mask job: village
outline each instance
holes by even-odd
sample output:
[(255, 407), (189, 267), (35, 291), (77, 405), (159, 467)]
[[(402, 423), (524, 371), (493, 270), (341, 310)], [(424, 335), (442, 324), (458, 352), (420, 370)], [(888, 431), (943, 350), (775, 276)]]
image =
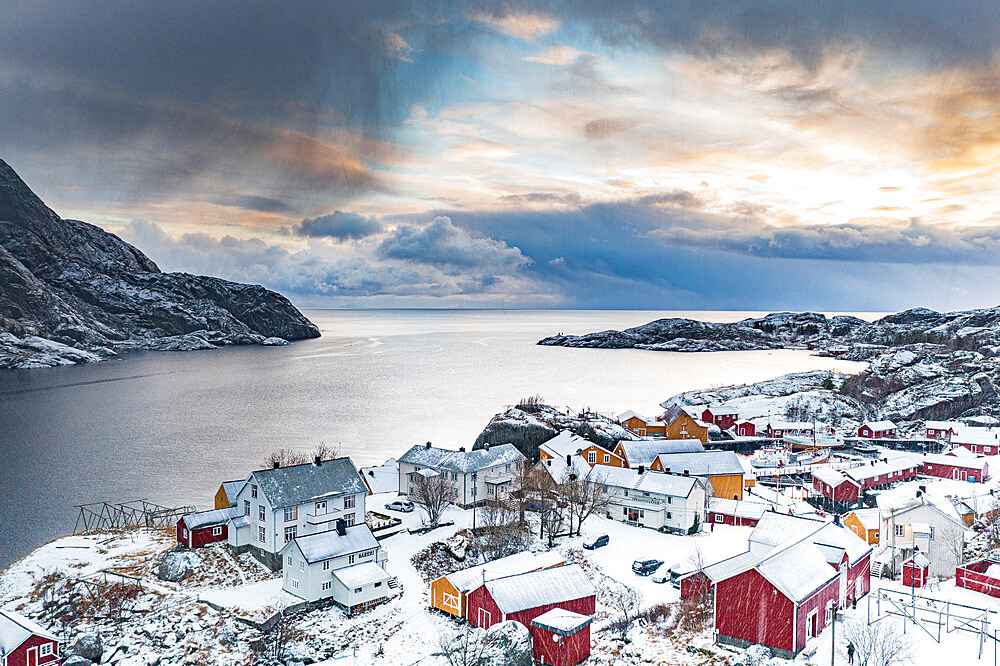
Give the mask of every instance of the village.
[[(950, 658), (965, 663), (996, 663), (1000, 601), (998, 487), (989, 470), (1000, 450), (1000, 428), (990, 416), (952, 421), (829, 423), (741, 414), (738, 405), (670, 405), (654, 419), (635, 413), (561, 415), (578, 426), (563, 429), (527, 453), (511, 443), (444, 448), (426, 441), (377, 467), (361, 467), (326, 446), (305, 455), (281, 449), (245, 478), (219, 480), (202, 509), (112, 505), (85, 511), (75, 533), (45, 545), (0, 574), (0, 650), (3, 666), (201, 664), (543, 664), (779, 664), (788, 662), (885, 666)], [(540, 415), (547, 407), (532, 399), (515, 406), (520, 413)]]

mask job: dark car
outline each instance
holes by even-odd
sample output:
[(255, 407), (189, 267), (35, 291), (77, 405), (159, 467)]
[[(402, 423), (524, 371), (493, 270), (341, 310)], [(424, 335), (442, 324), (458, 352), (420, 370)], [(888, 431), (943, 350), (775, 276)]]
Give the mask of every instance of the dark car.
[(600, 547), (608, 545), (609, 541), (609, 535), (601, 535), (592, 541), (583, 544), (584, 549), (593, 550)]
[(646, 576), (652, 575), (663, 563), (662, 561), (653, 559), (647, 560), (637, 560), (633, 562), (632, 569), (637, 575)]

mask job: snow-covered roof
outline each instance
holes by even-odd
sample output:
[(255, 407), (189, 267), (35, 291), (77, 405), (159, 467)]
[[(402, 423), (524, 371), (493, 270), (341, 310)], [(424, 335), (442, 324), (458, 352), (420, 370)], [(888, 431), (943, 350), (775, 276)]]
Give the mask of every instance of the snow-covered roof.
[(584, 615), (556, 607), (536, 617), (531, 621), (531, 625), (563, 636), (569, 636), (592, 623), (592, 616)]
[(925, 422), (925, 429), (939, 430), (941, 431), (956, 430), (962, 427), (961, 423), (949, 421), (939, 421), (929, 420)]
[(774, 512), (766, 512), (758, 522), (748, 539), (752, 544), (756, 544), (773, 547), (806, 533), (814, 532), (822, 526), (825, 521), (816, 519), (796, 516)]
[(525, 551), (480, 565), (450, 573), (444, 576), (456, 590), (467, 592), (477, 588), (485, 581), (521, 574), (536, 570), (557, 566), (564, 563), (563, 557), (556, 551), (533, 552)]
[(319, 498), (344, 494), (366, 494), (368, 490), (351, 459), (347, 457), (317, 463), (310, 463), (256, 471), (251, 474), (251, 479), (255, 480), (260, 492), (268, 499), (272, 507), (277, 508), (299, 505)]
[(567, 430), (561, 432), (554, 437), (541, 444), (539, 449), (554, 457), (561, 457), (565, 458), (566, 455), (575, 455), (587, 448), (594, 447), (603, 448), (596, 444)]
[(705, 451), (697, 453), (682, 453), (660, 454), (657, 458), (665, 473), (676, 474), (683, 474), (686, 470), (689, 474), (697, 476), (720, 475), (743, 475), (745, 471), (736, 453), (732, 451)]
[(308, 563), (313, 563), (366, 550), (377, 549), (379, 545), (368, 525), (363, 523), (347, 527), (343, 536), (335, 529), (315, 534), (297, 537), (284, 547), (289, 548), (296, 544)]
[(29, 638), (34, 635), (53, 640), (57, 640), (54, 635), (33, 621), (21, 615), (0, 609), (0, 655), (11, 653)]
[(237, 494), (244, 483), (246, 479), (239, 479), (241, 480), (226, 481), (221, 484), (224, 493), (231, 504), (235, 503)]
[(588, 477), (596, 480), (596, 476), (599, 468), (603, 469), (609, 467), (602, 464), (595, 465), (593, 470), (583, 457), (578, 455), (570, 455), (568, 464), (565, 456), (558, 456), (541, 461), (542, 466), (556, 483), (563, 483), (568, 480), (574, 475), (578, 478)]
[(342, 582), (346, 588), (353, 589), (368, 584), (387, 580), (392, 577), (374, 562), (366, 562), (353, 565), (333, 571), (333, 576)]
[(912, 563), (919, 568), (927, 568), (930, 564), (928, 558), (919, 552), (915, 552), (911, 557), (906, 560), (903, 564)]
[(810, 541), (804, 540), (783, 548), (776, 549), (755, 566), (758, 572), (793, 601), (801, 602), (814, 592), (839, 576), (837, 570), (831, 567), (823, 551)]
[(897, 428), (896, 424), (889, 420), (880, 420), (882, 421), (866, 422), (862, 425), (873, 431), (880, 431), (893, 430)]
[(930, 507), (962, 529), (966, 527), (962, 517), (962, 513), (951, 499), (924, 495), (918, 498), (903, 498), (890, 494), (879, 493), (875, 498), (880, 511), (881, 517), (887, 520), (906, 514), (915, 509), (925, 506)]
[(647, 422), (648, 420), (646, 417), (632, 410), (629, 410), (617, 416), (618, 423), (622, 423), (632, 418), (635, 418)]
[(646, 440), (623, 440), (618, 444), (627, 463), (630, 467), (634, 468), (640, 465), (649, 466), (655, 460), (658, 455), (666, 453), (695, 453), (705, 451), (704, 446), (700, 440), (694, 439), (668, 439), (658, 438)]
[(776, 430), (799, 430), (797, 431), (806, 430), (812, 431), (815, 427), (814, 423), (801, 421), (772, 421), (767, 422), (771, 429)]
[(232, 519), (231, 527), (235, 529), (239, 529), (250, 526), (252, 522), (248, 515), (240, 515)]
[(855, 509), (852, 512), (861, 524), (866, 530), (876, 530), (880, 528), (880, 516), (878, 508), (868, 508), (866, 509)]
[(645, 470), (641, 475), (636, 469), (597, 465), (590, 478), (595, 482), (612, 487), (678, 497), (687, 497), (696, 484), (701, 483), (693, 476), (683, 476)]
[(668, 424), (673, 424), (682, 414), (686, 415), (699, 426), (708, 428), (710, 424), (704, 422), (701, 418), (702, 410), (695, 406), (685, 406), (675, 405), (666, 410), (663, 416), (663, 421)]
[(241, 514), (237, 507), (226, 507), (226, 508), (195, 512), (184, 516), (183, 519), (186, 526), (192, 530), (210, 526), (222, 525)]
[(713, 416), (718, 416), (727, 415), (738, 416), (739, 410), (734, 407), (722, 405), (718, 406), (711, 406), (706, 409), (711, 412)]
[(508, 443), (470, 451), (457, 451), (424, 445), (415, 445), (399, 458), (399, 462), (418, 466), (464, 473), (471, 473), (505, 464), (509, 464), (525, 460), (524, 455), (512, 444)]
[(771, 505), (759, 502), (755, 502), (717, 497), (713, 497), (709, 499), (708, 510), (713, 513), (736, 516), (742, 518), (755, 519), (759, 520), (765, 512), (771, 509)]
[(849, 477), (845, 476), (841, 471), (827, 467), (817, 467), (812, 470), (813, 477), (832, 487), (836, 487), (844, 482), (851, 482), (857, 485), (855, 481)]
[(951, 440), (952, 444), (977, 444), (1000, 445), (1000, 430), (993, 428), (969, 427), (964, 427), (959, 429), (952, 435)]
[(960, 455), (926, 454), (921, 459), (922, 461), (937, 464), (973, 469), (981, 471), (987, 466), (987, 462), (986, 458), (978, 457), (969, 457)]
[(902, 456), (895, 458), (886, 459), (873, 460), (867, 465), (851, 468), (845, 471), (846, 475), (858, 482), (884, 475), (899, 472), (920, 466), (920, 462), (918, 458), (907, 456)]
[(974, 453), (969, 449), (962, 446), (956, 446), (944, 452), (944, 455), (948, 457), (976, 458), (980, 457)]
[(737, 555), (704, 567), (703, 571), (711, 581), (716, 582), (726, 579), (734, 573), (748, 569), (754, 563), (758, 560), (760, 556), (750, 551), (745, 551)]
[(849, 528), (841, 524), (827, 523), (810, 538), (814, 543), (834, 546), (847, 553), (850, 565), (854, 564), (872, 550), (871, 546), (864, 540), (860, 538)]
[(508, 614), (540, 606), (570, 601), (595, 595), (596, 589), (580, 566), (574, 563), (561, 566), (535, 571), (486, 582), (486, 587), (495, 603), (503, 613)]

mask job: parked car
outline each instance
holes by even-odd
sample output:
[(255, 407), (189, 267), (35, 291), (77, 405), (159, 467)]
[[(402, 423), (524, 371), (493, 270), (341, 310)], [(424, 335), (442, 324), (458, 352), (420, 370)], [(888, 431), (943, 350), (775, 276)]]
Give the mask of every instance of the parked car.
[(653, 583), (662, 584), (666, 583), (671, 577), (671, 572), (669, 571), (665, 572), (661, 571), (656, 574), (651, 579)]
[(663, 561), (652, 559), (646, 560), (637, 560), (633, 562), (632, 569), (637, 575), (646, 576), (652, 575), (663, 563)]
[(411, 501), (405, 500), (397, 500), (386, 504), (383, 506), (389, 510), (397, 511), (407, 513), (414, 511), (414, 505)]
[(680, 579), (685, 576), (695, 571), (695, 569), (692, 565), (685, 563), (678, 563), (673, 565), (668, 569), (667, 574), (670, 580), (671, 585), (676, 588), (680, 589)]
[(593, 550), (600, 547), (608, 545), (609, 541), (609, 535), (602, 535), (589, 542), (583, 544), (584, 549)]

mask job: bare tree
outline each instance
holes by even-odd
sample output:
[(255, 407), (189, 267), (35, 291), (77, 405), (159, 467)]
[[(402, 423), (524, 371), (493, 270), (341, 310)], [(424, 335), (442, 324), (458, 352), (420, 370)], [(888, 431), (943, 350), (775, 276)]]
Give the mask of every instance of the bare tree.
[(963, 564), (965, 560), (965, 530), (957, 525), (950, 525), (945, 527), (936, 535), (937, 539), (942, 540), (948, 553), (954, 557), (956, 566)]
[(312, 462), (317, 458), (321, 461), (333, 460), (340, 456), (340, 451), (338, 447), (324, 443), (320, 443), (311, 452), (300, 452), (287, 448), (275, 449), (265, 457), (264, 466), (270, 469), (276, 462), (282, 467), (287, 467)]
[(436, 472), (429, 476), (425, 476), (416, 471), (413, 475), (413, 488), (409, 495), (410, 500), (422, 508), (427, 515), (428, 522), (433, 527), (437, 527), (444, 512), (452, 505), (454, 494), (451, 486), (442, 474)]
[(518, 520), (517, 500), (494, 500), (486, 502), (479, 510), (480, 527), (476, 529), (474, 536), (475, 544), (484, 561), (492, 561), (525, 550), (531, 544), (526, 522)]
[(630, 625), (640, 616), (642, 601), (642, 597), (640, 591), (623, 584), (615, 588), (606, 590), (605, 603), (610, 608), (612, 619), (612, 627), (618, 632), (621, 639), (625, 641)]
[(881, 621), (869, 624), (862, 618), (856, 618), (845, 623), (843, 637), (844, 642), (842, 650), (846, 655), (847, 645), (853, 645), (854, 663), (858, 666), (896, 666), (910, 661), (910, 640), (899, 632), (895, 626), (885, 621)]
[(575, 532), (578, 536), (585, 520), (601, 509), (606, 508), (610, 500), (603, 483), (604, 477), (595, 467), (590, 470), (584, 478), (572, 478), (559, 485), (559, 494), (566, 504), (567, 512), (569, 519), (569, 535), (574, 534), (574, 518), (576, 523)]
[(700, 546), (696, 546), (695, 549), (687, 559), (687, 563), (691, 566), (691, 574), (693, 583), (695, 586), (694, 597), (700, 600), (704, 600), (709, 596), (711, 589), (710, 582), (704, 571), (706, 566), (705, 561), (704, 554)]
[(443, 655), (450, 666), (483, 666), (494, 662), (489, 653), (492, 647), (500, 645), (496, 634), (466, 625), (464, 629), (452, 634), (443, 633), (439, 635), (439, 646)]
[(286, 655), (286, 649), (289, 644), (300, 639), (303, 634), (302, 630), (295, 626), (292, 615), (283, 607), (278, 607), (272, 621), (262, 631), (260, 641), (255, 641), (251, 646), (258, 657), (257, 663), (282, 663)]

